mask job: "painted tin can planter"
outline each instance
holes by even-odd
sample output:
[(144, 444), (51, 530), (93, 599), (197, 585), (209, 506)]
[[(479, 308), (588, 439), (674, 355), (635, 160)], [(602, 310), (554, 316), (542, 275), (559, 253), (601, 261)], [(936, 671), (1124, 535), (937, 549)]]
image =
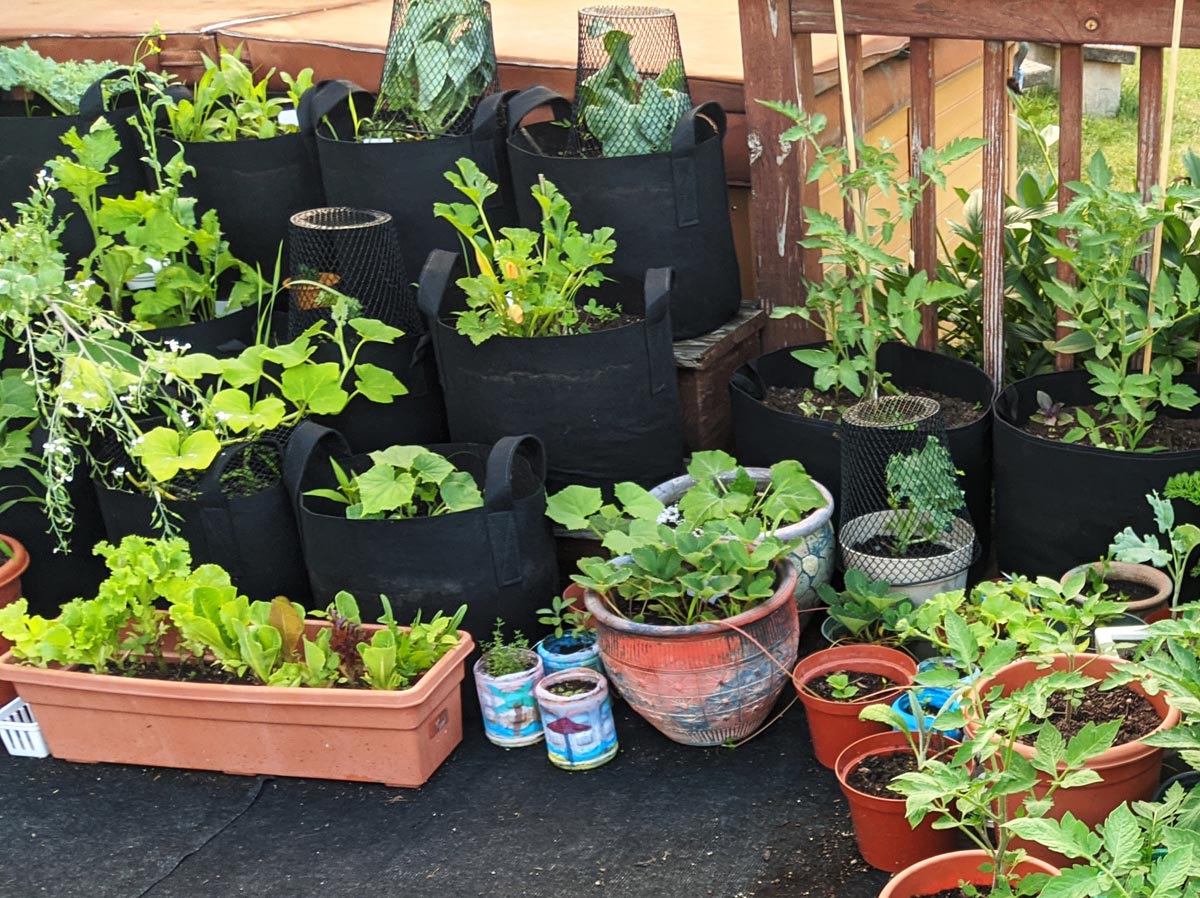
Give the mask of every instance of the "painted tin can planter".
[(544, 677), (544, 667), (540, 656), (531, 650), (526, 650), (532, 666), (526, 670), (497, 677), (487, 675), (484, 657), (475, 662), (473, 670), (486, 736), (492, 743), (505, 748), (521, 747), (536, 743), (544, 737), (533, 686)]
[(542, 660), (545, 673), (550, 674), (574, 668), (587, 668), (602, 674), (604, 670), (594, 632), (581, 637), (568, 635), (562, 637), (550, 636), (538, 642), (534, 648)]
[[(612, 759), (619, 750), (607, 681), (603, 675), (590, 668), (573, 668), (549, 674), (537, 683), (534, 690), (540, 712), (549, 760), (556, 766), (568, 770), (585, 770), (600, 766)], [(552, 687), (565, 683), (577, 683), (584, 691), (567, 696), (553, 692)]]
[(682, 626), (636, 623), (616, 614), (602, 597), (589, 590), (585, 592), (585, 605), (595, 621), (601, 657), (613, 687), (640, 716), (669, 738), (684, 745), (711, 746), (742, 738), (757, 730), (771, 710), (788, 679), (787, 673), (797, 658), (800, 627), (794, 592), (797, 573), (786, 559), (780, 565), (775, 594), (757, 606), (725, 620)]
[[(794, 594), (799, 609), (809, 609), (818, 605), (817, 587), (831, 580), (835, 561), (835, 535), (833, 522), (834, 502), (833, 496), (823, 484), (813, 481), (826, 501), (826, 507), (810, 512), (803, 520), (778, 529), (774, 534), (783, 541), (802, 540), (788, 557), (796, 570), (797, 578)], [(678, 501), (696, 482), (690, 475), (683, 475), (658, 485), (650, 492), (667, 506)], [(770, 470), (766, 467), (747, 467), (746, 471), (757, 484), (767, 485), (770, 481)], [(726, 472), (721, 481), (733, 480), (734, 472)]]

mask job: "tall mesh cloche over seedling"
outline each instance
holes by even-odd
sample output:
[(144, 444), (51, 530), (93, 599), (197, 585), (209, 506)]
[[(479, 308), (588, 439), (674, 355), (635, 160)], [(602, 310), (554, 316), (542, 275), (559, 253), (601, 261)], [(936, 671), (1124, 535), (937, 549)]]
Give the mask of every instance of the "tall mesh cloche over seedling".
[(289, 232), (288, 329), (289, 340), (323, 317), (328, 317), (328, 306), (335, 296), (324, 288), (328, 287), (355, 299), (361, 304), (363, 317), (375, 318), (410, 333), (421, 333), (424, 329), (408, 279), (391, 215), (380, 211), (342, 207), (326, 207), (299, 212), (290, 219)]
[(489, 5), (481, 0), (394, 0), (392, 22), (379, 92), (373, 114), (359, 126), (359, 137), (406, 140), (465, 134), (471, 129), (473, 111), (482, 99), (496, 89), (496, 61)]
[(890, 577), (886, 559), (945, 559), (945, 571), (932, 566), (928, 580), (951, 575), (963, 569), (963, 548), (970, 559), (977, 554), (974, 532), (952, 460), (940, 406), (934, 399), (914, 396), (895, 396), (861, 402), (845, 411), (840, 429), (842, 495), (839, 538), (845, 556), (847, 549), (883, 560), (871, 575), (894, 581), (904, 576), (898, 562)]
[(691, 105), (675, 14), (667, 9), (633, 6), (597, 6), (580, 9), (575, 114), (579, 128), (575, 151), (581, 155), (614, 157), (669, 151), (674, 128)]

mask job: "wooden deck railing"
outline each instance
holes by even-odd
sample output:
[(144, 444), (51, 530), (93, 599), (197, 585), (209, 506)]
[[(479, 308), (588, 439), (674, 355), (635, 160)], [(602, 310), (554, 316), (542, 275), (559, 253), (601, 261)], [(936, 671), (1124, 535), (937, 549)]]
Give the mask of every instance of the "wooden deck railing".
[[(1164, 47), (1171, 43), (1174, 0), (933, 0), (844, 0), (847, 52), (854, 133), (861, 139), (862, 79), (861, 36), (867, 33), (910, 37), (911, 109), (909, 128), (910, 158), (914, 167), (924, 147), (935, 146), (937, 117), (933, 73), (933, 41), (939, 39), (980, 40), (984, 47), (983, 136), (989, 141), (983, 152), (983, 280), (984, 368), (998, 386), (1002, 382), (1004, 302), (1004, 202), (1010, 111), (1007, 85), (1012, 43), (1020, 41), (1055, 43), (1061, 46), (1059, 168), (1060, 185), (1081, 178), (1083, 44), (1120, 44), (1140, 47), (1140, 72), (1137, 181), (1145, 196), (1157, 180), (1161, 148)], [(797, 247), (803, 228), (802, 207), (818, 205), (817, 185), (804, 183), (810, 155), (797, 146), (785, 152), (778, 139), (787, 122), (754, 102), (755, 98), (794, 99), (804, 111), (813, 107), (812, 34), (835, 32), (832, 0), (739, 0), (753, 196), (751, 230), (755, 248), (758, 296), (766, 309), (803, 301), (803, 280), (819, 270), (819, 252)], [(938, 257), (936, 198), (930, 190), (913, 219), (911, 241), (915, 265), (933, 275)], [(1182, 47), (1200, 47), (1200, 9), (1184, 13)], [(938, 332), (936, 308), (926, 309), (921, 346), (935, 348)], [(1060, 209), (1070, 201), (1069, 190), (1058, 190)], [(1069, 280), (1072, 271), (1060, 263), (1059, 277)]]

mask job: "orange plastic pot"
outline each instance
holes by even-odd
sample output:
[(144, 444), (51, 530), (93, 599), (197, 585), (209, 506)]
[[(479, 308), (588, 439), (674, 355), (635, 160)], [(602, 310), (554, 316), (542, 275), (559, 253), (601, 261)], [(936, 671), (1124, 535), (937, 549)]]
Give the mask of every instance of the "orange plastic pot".
[(683, 626), (663, 626), (632, 622), (614, 612), (603, 598), (590, 590), (585, 591), (585, 606), (596, 622), (598, 648), (611, 683), (634, 710), (667, 737), (682, 744), (709, 746), (743, 738), (756, 730), (769, 713), (787, 681), (787, 673), (798, 656), (799, 618), (793, 595), (797, 576), (790, 563), (781, 561), (774, 596), (754, 607), (726, 620)]
[(866, 862), (877, 869), (893, 872), (901, 870), (923, 859), (953, 851), (957, 845), (957, 835), (954, 829), (935, 830), (932, 824), (937, 815), (929, 815), (915, 828), (910, 825), (905, 815), (906, 801), (901, 797), (879, 797), (862, 792), (850, 786), (846, 779), (862, 764), (872, 758), (898, 754), (911, 754), (908, 738), (900, 732), (886, 732), (865, 737), (851, 744), (838, 755), (834, 769), (843, 793), (847, 800), (860, 853)]
[[(0, 657), (0, 678), (15, 683), (21, 697), (31, 706), (51, 754), (60, 760), (116, 763), (208, 770), (247, 775), (262, 774), (375, 782), (407, 787), (421, 786), (462, 739), (461, 682), (473, 642), (469, 634), (459, 630), (459, 643), (408, 689), (391, 691), (366, 689), (296, 688), (170, 681), (97, 674), (73, 670), (22, 666), (9, 653)], [(306, 625), (311, 635), (329, 624), (311, 620)], [(364, 625), (368, 634), (380, 627)]]
[[(0, 607), (7, 605), (21, 597), (21, 576), (28, 567), (30, 558), (24, 546), (14, 538), (0, 535), (0, 539), (11, 549), (13, 555), (0, 565)], [(0, 680), (0, 707), (15, 698), (17, 693), (11, 684)], [(9, 651), (13, 644), (0, 635), (0, 655)], [(6, 558), (3, 554), (0, 558)]]
[[(1127, 801), (1150, 800), (1158, 787), (1161, 777), (1163, 749), (1149, 746), (1140, 740), (1114, 746), (1086, 763), (1086, 767), (1100, 775), (1100, 782), (1081, 787), (1058, 790), (1053, 797), (1053, 807), (1048, 816), (1059, 819), (1068, 811), (1092, 828), (1100, 823), (1119, 805)], [(984, 696), (996, 686), (1002, 687), (1002, 694), (1006, 695), (1053, 670), (1075, 669), (1090, 677), (1103, 681), (1123, 661), (1112, 656), (1082, 653), (1074, 655), (1054, 655), (1048, 668), (1032, 660), (1018, 660), (1000, 669), (995, 675), (976, 684), (977, 695)], [(1180, 711), (1168, 704), (1165, 694), (1149, 695), (1139, 683), (1131, 683), (1129, 688), (1148, 699), (1162, 720), (1155, 733), (1174, 727), (1180, 720)], [(1018, 842), (1030, 853), (1053, 862), (1061, 862), (1063, 858), (1034, 843)], [(971, 720), (972, 708), (965, 707), (967, 734), (977, 732), (978, 724)], [(1034, 756), (1033, 747), (1017, 742), (1014, 749), (1027, 758)], [(1033, 791), (1040, 796), (1045, 792), (1044, 777)]]
[[(846, 644), (818, 651), (808, 656), (796, 665), (792, 678), (805, 709), (816, 758), (825, 767), (834, 768), (839, 754), (851, 744), (867, 736), (888, 731), (887, 725), (857, 719), (861, 710), (868, 705), (892, 700), (899, 691), (910, 684), (917, 671), (917, 662), (910, 656), (896, 649), (869, 644)], [(890, 688), (856, 701), (832, 701), (821, 698), (804, 687), (809, 681), (840, 671), (849, 671), (879, 675), (896, 684), (896, 688)]]
[[(980, 870), (981, 865), (990, 863), (990, 855), (980, 850), (967, 850), (947, 853), (920, 861), (900, 872), (888, 882), (880, 893), (879, 898), (918, 898), (958, 887), (963, 881), (977, 886), (991, 886), (994, 874)], [(1019, 876), (1035, 873), (1058, 875), (1060, 869), (1035, 858), (1026, 858), (1016, 866), (1015, 873)]]

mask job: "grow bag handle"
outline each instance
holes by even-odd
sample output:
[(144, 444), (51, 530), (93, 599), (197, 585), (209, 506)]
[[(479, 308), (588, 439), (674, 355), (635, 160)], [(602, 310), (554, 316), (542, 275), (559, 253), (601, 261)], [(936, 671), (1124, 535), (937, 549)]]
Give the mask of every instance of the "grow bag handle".
[(319, 82), (303, 94), (297, 109), (297, 116), (301, 133), (308, 135), (314, 135), (321, 120), (331, 113), (352, 96), (363, 96), (369, 100), (370, 108), (374, 109), (375, 97), (371, 93), (348, 79), (328, 79)]
[(518, 456), (525, 459), (544, 489), (546, 469), (546, 454), (542, 442), (535, 435), (524, 435), (503, 437), (495, 443), (487, 458), (484, 489), (484, 502), (488, 532), (496, 581), (501, 586), (513, 585), (521, 581), (520, 529), (514, 510), (513, 482), (515, 462)]
[(758, 359), (753, 359), (746, 362), (734, 372), (731, 378), (731, 386), (740, 390), (756, 400), (763, 401), (766, 396), (766, 388), (759, 370)]
[(520, 129), (525, 118), (534, 111), (546, 105), (550, 105), (554, 112), (556, 120), (574, 121), (573, 108), (570, 102), (566, 98), (549, 88), (540, 85), (531, 87), (519, 92), (508, 104), (507, 113), (507, 133), (510, 138)]
[[(215, 557), (237, 559), (242, 559), (242, 552), (228, 502), (222, 491), (222, 478), (234, 459), (244, 454), (253, 443), (248, 443), (243, 446), (230, 446), (221, 451), (198, 481), (198, 497), (196, 501), (200, 509), (200, 522), (207, 542)], [(284, 458), (283, 447), (274, 438), (259, 438), (255, 443), (274, 449), (280, 458)]]
[(314, 454), (323, 449), (323, 459), (326, 463), (334, 457), (345, 457), (351, 454), (349, 445), (338, 431), (306, 420), (296, 427), (288, 441), (284, 457), (283, 478), (294, 512), (297, 529), (303, 532), (303, 510), (302, 506), (304, 479)]
[(658, 345), (660, 341), (658, 336), (664, 328), (670, 333), (670, 302), (674, 279), (673, 267), (647, 269), (644, 281), (645, 322), (643, 330), (651, 395), (656, 395), (673, 383), (676, 375), (672, 351), (662, 352)]
[(430, 335), (434, 334), (441, 318), (441, 311), (448, 283), (454, 268), (458, 262), (459, 254), (435, 248), (430, 254), (421, 272), (418, 287), (418, 309), (426, 320)]
[(695, 156), (695, 151), (698, 144), (714, 136), (722, 142), (727, 129), (727, 120), (723, 107), (714, 100), (693, 107), (680, 118), (672, 135), (671, 156), (671, 168), (678, 227), (683, 228), (699, 225), (698, 183)]

